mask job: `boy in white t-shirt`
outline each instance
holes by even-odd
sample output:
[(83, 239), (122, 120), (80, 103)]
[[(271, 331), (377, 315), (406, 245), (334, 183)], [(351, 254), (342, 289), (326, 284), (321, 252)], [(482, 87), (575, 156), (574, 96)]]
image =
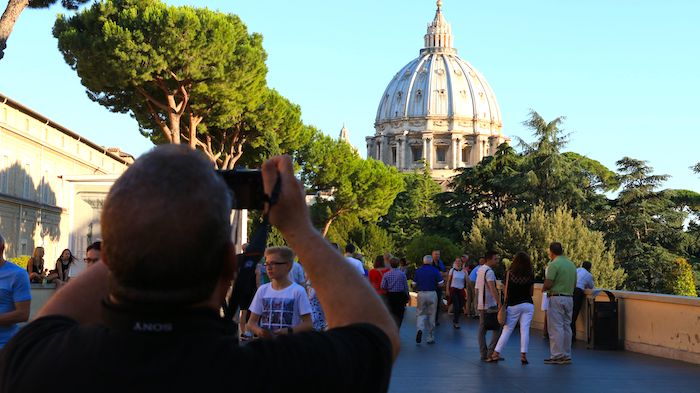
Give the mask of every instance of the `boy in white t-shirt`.
[(249, 309), (251, 313), (247, 328), (259, 337), (266, 338), (308, 330), (312, 330), (311, 307), (306, 292), (302, 286), (290, 281), (289, 275), (294, 259), (294, 252), (288, 247), (269, 247), (265, 252), (266, 269), (271, 282), (259, 287), (253, 299)]

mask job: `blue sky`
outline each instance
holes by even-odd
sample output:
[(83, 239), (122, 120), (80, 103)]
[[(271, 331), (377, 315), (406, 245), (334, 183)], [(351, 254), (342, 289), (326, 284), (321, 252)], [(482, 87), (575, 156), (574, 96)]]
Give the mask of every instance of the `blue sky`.
[[(485, 1), (444, 0), (444, 13), (452, 28), (458, 53), (482, 73), (494, 89), (503, 114), (505, 134), (530, 140), (530, 133), (521, 124), (531, 107), (548, 119), (566, 115), (565, 129), (572, 133), (568, 149), (586, 155), (613, 169), (615, 161), (625, 156), (649, 161), (657, 173), (672, 175), (666, 187), (700, 190), (700, 175), (693, 174), (688, 167), (700, 160), (700, 52), (698, 48), (700, 1), (593, 0)], [(388, 82), (401, 67), (418, 55), (427, 23), (434, 17), (435, 0), (360, 0), (337, 2), (315, 0), (255, 1), (221, 0), (217, 1), (166, 1), (170, 4), (203, 6), (240, 15), (251, 31), (262, 33), (268, 56), (268, 84), (302, 107), (304, 120), (335, 136), (345, 121), (353, 142), (364, 156), (364, 137), (372, 134), (377, 105)], [(117, 146), (137, 156), (150, 147), (128, 115), (113, 114), (87, 98), (76, 74), (64, 63), (50, 30), (60, 7), (47, 10), (26, 10), (19, 19), (0, 65), (0, 91), (101, 145)]]

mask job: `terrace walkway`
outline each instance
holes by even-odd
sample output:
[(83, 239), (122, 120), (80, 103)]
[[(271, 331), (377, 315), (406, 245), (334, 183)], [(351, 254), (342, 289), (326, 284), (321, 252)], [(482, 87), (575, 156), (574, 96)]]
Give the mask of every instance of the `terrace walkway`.
[(425, 392), (449, 393), (486, 392), (494, 393), (523, 392), (563, 392), (568, 393), (617, 392), (700, 392), (700, 366), (687, 363), (624, 351), (586, 350), (585, 343), (579, 342), (574, 346), (572, 365), (546, 365), (542, 362), (548, 355), (548, 342), (542, 339), (540, 331), (532, 330), (528, 358), (531, 364), (522, 366), (519, 360), (519, 332), (514, 332), (502, 355), (507, 360), (497, 363), (484, 363), (480, 361), (477, 340), (478, 320), (462, 320), (461, 330), (454, 330), (447, 315), (442, 315), (441, 326), (436, 329), (436, 345), (415, 344), (415, 308), (408, 308), (401, 330), (402, 351), (395, 364), (389, 391), (394, 393)]

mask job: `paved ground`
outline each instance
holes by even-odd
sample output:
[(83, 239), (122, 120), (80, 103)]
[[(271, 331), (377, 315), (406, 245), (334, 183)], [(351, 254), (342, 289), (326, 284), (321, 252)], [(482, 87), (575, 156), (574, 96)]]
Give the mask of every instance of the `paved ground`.
[(496, 363), (484, 363), (480, 361), (476, 335), (478, 330), (478, 320), (462, 321), (460, 330), (454, 330), (447, 315), (443, 316), (441, 325), (437, 328), (435, 345), (415, 344), (415, 312), (413, 308), (408, 308), (401, 331), (402, 351), (394, 366), (390, 392), (436, 392), (440, 393), (459, 392), (536, 392), (540, 393), (609, 392), (700, 392), (700, 366), (623, 351), (610, 351), (588, 350), (582, 342), (574, 347), (572, 365), (546, 365), (542, 362), (548, 355), (548, 343), (543, 340), (539, 331), (532, 330), (528, 357), (531, 364), (524, 366), (519, 363), (519, 333), (514, 333), (502, 354), (507, 360)]

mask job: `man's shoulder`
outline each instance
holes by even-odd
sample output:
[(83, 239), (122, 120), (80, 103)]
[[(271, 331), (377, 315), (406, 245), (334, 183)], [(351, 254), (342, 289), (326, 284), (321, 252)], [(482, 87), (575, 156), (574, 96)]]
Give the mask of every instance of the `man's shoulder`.
[(28, 276), (27, 270), (7, 260), (6, 259), (2, 267), (6, 274), (14, 275), (18, 275), (22, 273)]
[(354, 257), (345, 255), (345, 259), (354, 264), (362, 264), (362, 262), (358, 259)]
[(575, 264), (567, 257), (563, 256), (561, 263), (564, 266), (571, 271), (572, 271), (576, 272), (577, 268)]
[(292, 282), (292, 283), (288, 289), (296, 294), (301, 293), (306, 294), (306, 291), (304, 287), (299, 284), (295, 282)]
[[(43, 360), (48, 362), (47, 357), (57, 356), (62, 354), (66, 355), (65, 351), (71, 349), (69, 337), (77, 337), (79, 324), (74, 320), (63, 316), (48, 316), (34, 320), (22, 328), (4, 347), (0, 364), (2, 368), (1, 373), (7, 373), (8, 364), (18, 362), (22, 359), (31, 358), (32, 367), (39, 366)], [(79, 333), (85, 336), (94, 334), (90, 328), (85, 328)], [(47, 350), (50, 346), (51, 350)]]

